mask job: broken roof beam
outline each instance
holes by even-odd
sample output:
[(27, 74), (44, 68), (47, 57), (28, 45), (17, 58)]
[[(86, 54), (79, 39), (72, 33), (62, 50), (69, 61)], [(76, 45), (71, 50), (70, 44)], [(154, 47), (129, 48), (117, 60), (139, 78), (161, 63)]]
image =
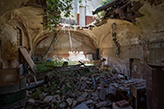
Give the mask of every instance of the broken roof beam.
[(124, 5), (121, 7), (119, 8), (122, 9), (126, 8), (130, 3), (131, 5), (131, 1), (128, 2)]
[(134, 17), (136, 18), (144, 16), (144, 14), (143, 14), (138, 11), (138, 12), (135, 13)]
[(135, 2), (134, 5), (133, 4), (131, 10), (134, 11), (138, 10), (144, 5), (142, 4), (138, 1), (139, 2)]
[(144, 0), (149, 2), (151, 6), (154, 5), (156, 6), (164, 2), (164, 0)]
[(105, 10), (115, 4), (117, 0), (113, 0), (108, 3), (104, 5), (103, 5), (95, 10), (94, 12), (93, 10), (93, 14), (95, 14), (104, 10)]

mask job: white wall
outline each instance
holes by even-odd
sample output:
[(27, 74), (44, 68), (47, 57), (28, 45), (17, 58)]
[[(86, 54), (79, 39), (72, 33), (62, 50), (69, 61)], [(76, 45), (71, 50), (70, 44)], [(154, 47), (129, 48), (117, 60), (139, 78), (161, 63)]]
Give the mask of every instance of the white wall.
[(92, 11), (98, 7), (101, 6), (101, 2), (102, 4), (101, 0), (85, 0), (87, 1), (83, 0), (82, 1), (82, 3), (77, 2), (80, 0), (76, 0), (77, 4), (77, 12), (79, 15), (79, 6), (81, 5), (82, 6), (86, 6), (86, 15), (88, 16), (92, 16)]
[[(80, 2), (79, 4), (79, 0), (73, 0), (73, 1), (72, 5), (73, 9), (71, 12), (71, 14), (75, 17), (66, 18), (64, 17), (64, 13), (61, 14), (62, 18), (67, 19), (76, 20), (77, 22), (77, 14), (81, 14), (80, 13), (82, 14), (78, 17), (80, 17), (79, 21), (85, 21), (85, 16), (93, 16), (92, 11), (96, 9), (97, 7), (101, 6), (101, 2), (102, 4), (101, 0), (82, 0), (81, 4)], [(81, 24), (84, 26), (84, 23)], [(81, 11), (80, 9), (81, 6)], [(84, 8), (85, 6), (85, 10)]]

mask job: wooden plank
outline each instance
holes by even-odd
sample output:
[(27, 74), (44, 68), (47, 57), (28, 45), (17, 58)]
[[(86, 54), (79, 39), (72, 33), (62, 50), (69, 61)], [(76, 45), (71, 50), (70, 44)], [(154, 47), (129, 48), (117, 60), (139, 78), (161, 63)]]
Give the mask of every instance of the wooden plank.
[(121, 7), (119, 8), (123, 10), (125, 8), (129, 5), (130, 5), (131, 1), (128, 2), (124, 5)]
[(21, 53), (28, 64), (33, 72), (35, 73), (35, 71), (33, 69), (35, 65), (35, 63), (34, 63), (26, 49), (27, 48), (22, 47), (20, 48), (19, 48)]
[(137, 95), (137, 89), (133, 86), (131, 84), (130, 88), (130, 92), (136, 99)]
[(147, 101), (147, 108), (150, 109), (158, 109), (158, 103), (157, 99), (158, 101), (157, 90), (157, 86), (154, 85), (157, 84), (156, 78), (157, 80), (156, 76), (157, 74), (157, 70), (152, 68), (153, 67), (149, 67), (153, 65), (147, 66), (149, 65), (145, 64), (145, 68), (144, 68), (146, 75), (146, 87)]
[(112, 104), (113, 109), (134, 109), (130, 106), (122, 108), (118, 107), (115, 102)]

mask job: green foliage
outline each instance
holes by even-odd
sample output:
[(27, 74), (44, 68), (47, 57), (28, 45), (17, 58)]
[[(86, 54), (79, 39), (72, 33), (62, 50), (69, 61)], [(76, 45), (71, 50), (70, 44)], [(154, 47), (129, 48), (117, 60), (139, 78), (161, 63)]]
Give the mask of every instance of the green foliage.
[[(73, 0), (46, 0), (47, 8), (45, 12), (44, 19), (44, 23), (43, 25), (44, 29), (48, 29), (50, 30), (53, 28), (51, 27), (56, 27), (60, 22), (61, 24), (61, 12), (64, 12), (64, 17), (66, 17), (66, 18), (71, 16), (71, 11), (73, 8), (72, 9)], [(81, 2), (82, 4), (82, 0), (78, 0), (80, 4)], [(87, 2), (87, 0), (84, 1)]]
[(34, 68), (35, 72), (37, 73), (41, 73), (52, 70), (54, 68), (48, 67), (45, 66), (47, 65), (54, 66), (54, 63), (52, 62), (48, 62), (44, 61), (39, 64), (36, 64)]
[(113, 38), (113, 41), (116, 41), (117, 38)]
[(35, 99), (39, 98), (39, 94), (43, 93), (42, 92), (43, 86), (38, 88), (37, 88), (35, 92), (29, 97)]
[(76, 62), (68, 61), (68, 65), (75, 65), (79, 63)]
[(102, 5), (109, 3), (109, 2), (113, 0), (102, 0)]
[(44, 26), (45, 28), (43, 29), (51, 29), (51, 27), (52, 23), (54, 27), (58, 26), (56, 25), (60, 23), (61, 17), (61, 12), (63, 12), (66, 14), (63, 16), (68, 17), (69, 17), (72, 7), (71, 4), (72, 6), (72, 0), (46, 0), (47, 8), (45, 13), (44, 22)]
[(112, 37), (116, 37), (116, 32), (114, 33), (112, 33)]
[[(40, 63), (35, 65), (34, 69), (36, 73), (43, 73), (47, 71), (53, 70), (53, 68), (49, 67), (46, 66), (52, 66), (61, 67), (63, 64), (65, 62), (59, 59), (54, 61), (50, 61), (46, 62), (48, 61), (43, 61)], [(77, 63), (78, 62), (74, 62), (68, 61), (68, 65), (76, 65)]]
[(67, 92), (70, 90), (71, 90), (72, 87), (65, 86), (65, 88), (61, 90), (62, 93), (66, 93)]

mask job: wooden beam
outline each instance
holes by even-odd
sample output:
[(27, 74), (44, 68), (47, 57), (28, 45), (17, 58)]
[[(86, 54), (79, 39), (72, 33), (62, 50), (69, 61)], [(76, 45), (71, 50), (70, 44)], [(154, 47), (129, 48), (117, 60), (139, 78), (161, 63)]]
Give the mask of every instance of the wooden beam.
[(119, 8), (123, 10), (125, 8), (129, 5), (130, 5), (131, 1), (128, 2), (124, 5), (121, 7)]
[(93, 10), (93, 14), (95, 14), (104, 10), (105, 10), (110, 7), (114, 5), (117, 1), (118, 0), (113, 0), (108, 3), (98, 8), (94, 11)]
[(21, 47), (19, 48), (21, 53), (25, 60), (27, 62), (31, 69), (34, 74), (36, 74), (33, 68), (34, 68), (35, 64), (31, 58), (29, 54), (26, 49), (27, 48)]
[(130, 9), (133, 11), (139, 10), (139, 9), (144, 5), (139, 2), (135, 2), (132, 8)]

